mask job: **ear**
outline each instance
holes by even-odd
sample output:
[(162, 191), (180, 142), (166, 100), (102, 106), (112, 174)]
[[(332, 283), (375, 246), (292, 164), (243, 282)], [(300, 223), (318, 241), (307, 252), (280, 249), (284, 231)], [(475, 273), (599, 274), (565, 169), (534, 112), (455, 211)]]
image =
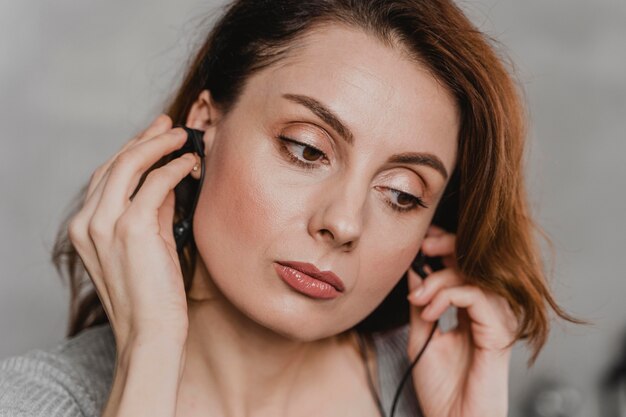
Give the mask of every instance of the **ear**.
[[(208, 155), (213, 144), (215, 137), (217, 123), (221, 116), (213, 101), (209, 90), (203, 90), (193, 104), (188, 114), (186, 122), (186, 126), (195, 129), (205, 131), (203, 138), (205, 146), (205, 155)], [(190, 172), (194, 178), (199, 179), (201, 172), (199, 170)], [(199, 157), (197, 163), (200, 164)]]

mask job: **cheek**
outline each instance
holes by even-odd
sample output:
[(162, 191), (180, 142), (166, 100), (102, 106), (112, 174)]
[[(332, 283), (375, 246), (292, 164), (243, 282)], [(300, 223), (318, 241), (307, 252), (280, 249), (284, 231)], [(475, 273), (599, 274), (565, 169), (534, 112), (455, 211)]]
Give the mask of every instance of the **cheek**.
[[(205, 180), (194, 218), (194, 235), (199, 250), (210, 271), (219, 276), (238, 277), (234, 267), (239, 270), (243, 267), (254, 268), (254, 260), (257, 253), (263, 246), (263, 238), (271, 235), (273, 214), (276, 210), (271, 191), (261, 181), (265, 174), (259, 171), (258, 165), (251, 165), (250, 161), (255, 161), (248, 151), (233, 146), (217, 147), (207, 163)], [(225, 138), (225, 142), (236, 138)], [(243, 256), (247, 262), (241, 262)]]
[(415, 236), (420, 236), (418, 231), (411, 241), (404, 239), (391, 241), (371, 240), (368, 245), (362, 247), (361, 272), (359, 282), (359, 292), (366, 298), (373, 300), (382, 301), (384, 297), (398, 282), (409, 267), (418, 252), (421, 239), (415, 241)]

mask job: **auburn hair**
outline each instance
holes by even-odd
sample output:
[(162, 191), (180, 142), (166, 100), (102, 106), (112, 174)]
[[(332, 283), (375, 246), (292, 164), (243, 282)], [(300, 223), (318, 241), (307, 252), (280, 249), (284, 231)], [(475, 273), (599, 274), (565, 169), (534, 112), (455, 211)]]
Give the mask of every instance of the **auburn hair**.
[[(520, 322), (515, 341), (527, 339), (533, 350), (528, 366), (533, 364), (547, 339), (550, 327), (549, 308), (564, 320), (581, 324), (587, 323), (566, 313), (556, 302), (548, 285), (537, 237), (545, 235), (533, 220), (529, 208), (524, 178), (526, 118), (519, 92), (505, 63), (498, 55), (491, 40), (478, 30), (451, 0), (237, 0), (229, 3), (191, 59), (180, 86), (164, 108), (175, 124), (184, 124), (191, 106), (202, 90), (208, 89), (220, 111), (226, 114), (234, 106), (250, 75), (279, 61), (293, 50), (308, 32), (325, 24), (341, 24), (360, 29), (426, 67), (452, 94), (460, 111), (461, 121), (458, 139), (458, 161), (432, 222), (456, 234), (456, 253), (459, 268), (471, 283), (505, 297)], [(80, 209), (87, 187), (85, 183), (58, 232), (52, 255), (53, 263), (61, 276), (67, 275), (71, 293), (68, 336), (74, 336), (86, 328), (108, 322), (107, 317), (79, 256), (68, 237), (68, 221)], [(405, 274), (380, 305), (354, 328), (359, 332), (368, 333), (390, 329), (408, 323), (407, 278)], [(194, 181), (184, 180), (176, 188), (175, 221), (187, 216), (197, 186)], [(197, 255), (197, 250), (193, 237), (179, 255), (186, 291), (190, 288)], [(169, 162), (164, 158), (154, 168)]]

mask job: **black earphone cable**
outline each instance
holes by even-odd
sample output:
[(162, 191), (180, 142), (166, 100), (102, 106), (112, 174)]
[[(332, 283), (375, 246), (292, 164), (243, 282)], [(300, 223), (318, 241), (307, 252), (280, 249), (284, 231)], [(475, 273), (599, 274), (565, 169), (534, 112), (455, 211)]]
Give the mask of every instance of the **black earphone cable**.
[[(404, 374), (395, 393), (390, 412), (390, 417), (394, 416), (398, 403), (402, 389), (413, 369), (421, 357), (426, 348), (429, 344), (439, 324), (439, 318), (433, 324), (429, 336), (421, 349)], [(428, 275), (425, 269), (426, 261), (426, 255), (420, 250), (411, 264), (411, 269), (415, 271), (424, 280)], [(383, 412), (383, 417), (385, 416)]]
[[(366, 345), (363, 334), (357, 332), (357, 338), (362, 357), (366, 367), (369, 388), (375, 401), (380, 414), (383, 417), (387, 417), (379, 395), (375, 387), (369, 366), (369, 362)], [(402, 389), (413, 369), (422, 355), (430, 341), (440, 320), (436, 320), (424, 345), (403, 375), (395, 394), (390, 412), (390, 417), (394, 416)]]
[(402, 389), (406, 381), (411, 374), (412, 370), (419, 360), (429, 343), (437, 327), (438, 327), (439, 319), (437, 319), (434, 323), (425, 344), (424, 345), (411, 364), (405, 372), (397, 389), (394, 398), (390, 412), (390, 417), (394, 416), (395, 412)]

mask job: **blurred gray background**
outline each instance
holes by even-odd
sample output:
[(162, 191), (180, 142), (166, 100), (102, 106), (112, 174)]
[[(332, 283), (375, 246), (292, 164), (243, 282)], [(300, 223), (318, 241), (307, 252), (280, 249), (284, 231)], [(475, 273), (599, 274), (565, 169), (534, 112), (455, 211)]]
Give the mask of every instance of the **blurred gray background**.
[[(223, 2), (198, 0), (113, 2), (68, 0), (30, 2), (0, 1), (0, 124), (2, 128), (0, 162), (0, 260), (5, 271), (0, 282), (0, 358), (38, 347), (50, 347), (63, 338), (66, 327), (69, 294), (49, 260), (55, 234), (70, 201), (95, 169), (158, 113), (164, 100), (177, 85), (178, 77), (194, 45), (204, 33), (203, 20)], [(569, 312), (595, 322), (593, 328), (555, 323), (549, 341), (533, 369), (525, 369), (528, 353), (523, 344), (516, 345), (511, 370), (511, 416), (608, 416), (605, 399), (599, 390), (599, 381), (619, 355), (626, 330), (626, 221), (626, 163), (626, 0), (559, 0), (547, 1), (479, 0), (460, 3), (480, 28), (501, 42), (503, 51), (516, 63), (517, 76), (526, 93), (531, 120), (528, 174), (533, 207), (540, 223), (554, 239), (556, 253), (552, 285), (558, 301)], [(533, 412), (524, 406), (536, 391), (540, 392)], [(574, 411), (557, 413), (571, 403)], [(549, 391), (550, 384), (563, 385)]]

